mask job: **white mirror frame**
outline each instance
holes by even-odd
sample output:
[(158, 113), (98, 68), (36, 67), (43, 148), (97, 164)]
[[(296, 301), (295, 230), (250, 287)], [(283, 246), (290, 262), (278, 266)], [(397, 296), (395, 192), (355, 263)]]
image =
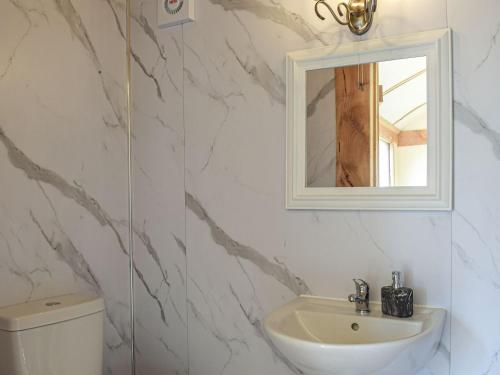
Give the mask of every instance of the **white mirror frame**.
[[(452, 210), (452, 165), (453, 143), (451, 29), (444, 29), (372, 40), (365, 40), (341, 45), (291, 52), (287, 56), (287, 147), (286, 208), (291, 209), (385, 210)], [(427, 56), (428, 166), (428, 185), (424, 187), (393, 187), (385, 188), (363, 187), (306, 187), (306, 97), (305, 92), (307, 71), (312, 70), (415, 57)]]

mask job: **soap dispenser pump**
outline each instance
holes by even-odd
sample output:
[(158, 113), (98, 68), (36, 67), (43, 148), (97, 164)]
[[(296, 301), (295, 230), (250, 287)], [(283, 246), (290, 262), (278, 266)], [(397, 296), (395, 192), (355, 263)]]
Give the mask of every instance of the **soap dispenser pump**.
[(383, 287), (381, 291), (382, 301), (382, 312), (387, 315), (404, 318), (411, 317), (413, 314), (413, 290), (403, 286), (401, 272), (395, 270), (392, 274), (392, 286)]

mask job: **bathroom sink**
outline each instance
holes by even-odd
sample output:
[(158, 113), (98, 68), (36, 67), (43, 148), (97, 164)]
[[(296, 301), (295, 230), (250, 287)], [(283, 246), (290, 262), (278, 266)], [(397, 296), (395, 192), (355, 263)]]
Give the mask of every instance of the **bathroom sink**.
[(265, 320), (264, 326), (269, 337), (277, 349), (291, 362), (306, 375), (411, 375), (418, 371), (435, 355), (441, 338), (446, 314), (445, 310), (433, 308), (415, 306), (413, 317), (404, 319), (389, 317), (382, 314), (380, 304), (371, 303), (371, 313), (362, 315), (355, 312), (354, 305), (344, 300), (331, 299), (307, 296), (301, 296), (271, 313)]

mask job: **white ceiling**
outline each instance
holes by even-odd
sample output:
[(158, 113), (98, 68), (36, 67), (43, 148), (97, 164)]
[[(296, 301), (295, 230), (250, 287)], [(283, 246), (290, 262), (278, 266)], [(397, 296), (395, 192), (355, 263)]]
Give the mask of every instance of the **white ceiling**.
[(427, 76), (425, 72), (410, 80), (404, 83), (403, 82), (418, 73), (426, 70), (426, 57), (418, 57), (406, 59), (389, 61), (379, 63), (379, 84), (382, 85), (384, 92), (389, 91), (384, 95), (383, 102), (379, 105), (380, 116), (400, 129), (412, 130), (423, 129), (427, 128)]

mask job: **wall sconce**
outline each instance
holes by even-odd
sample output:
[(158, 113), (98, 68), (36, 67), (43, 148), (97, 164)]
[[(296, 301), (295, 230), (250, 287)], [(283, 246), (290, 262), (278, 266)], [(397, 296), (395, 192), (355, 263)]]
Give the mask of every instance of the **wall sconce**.
[(319, 8), (321, 5), (327, 8), (337, 22), (342, 25), (347, 25), (352, 32), (357, 35), (365, 34), (370, 28), (372, 24), (377, 5), (377, 0), (349, 0), (348, 4), (344, 2), (341, 3), (337, 6), (338, 16), (334, 10), (327, 2), (327, 0), (316, 0), (315, 9), (316, 14), (321, 20), (325, 20), (325, 17), (319, 12)]

